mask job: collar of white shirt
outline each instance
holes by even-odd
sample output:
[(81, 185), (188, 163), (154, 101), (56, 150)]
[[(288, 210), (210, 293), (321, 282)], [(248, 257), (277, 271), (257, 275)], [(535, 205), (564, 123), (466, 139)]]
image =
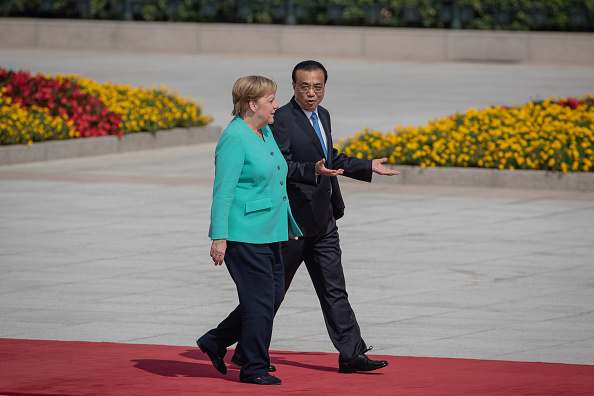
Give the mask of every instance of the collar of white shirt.
[(316, 108), (313, 112), (307, 111), (302, 109), (302, 110), (308, 119), (311, 123), (311, 115), (314, 113), (316, 113), (316, 117), (317, 117), (319, 121), (319, 115)]

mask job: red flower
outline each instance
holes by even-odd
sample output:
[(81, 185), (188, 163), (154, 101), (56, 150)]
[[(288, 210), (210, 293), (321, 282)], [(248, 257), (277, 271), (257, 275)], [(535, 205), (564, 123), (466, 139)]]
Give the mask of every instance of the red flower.
[(67, 80), (62, 81), (50, 79), (40, 75), (32, 76), (26, 71), (12, 72), (0, 68), (0, 87), (6, 87), (6, 95), (12, 97), (13, 101), (26, 108), (34, 105), (47, 108), (53, 116), (65, 115), (74, 122), (75, 127), (81, 136), (93, 136), (116, 135), (120, 134), (119, 125), (122, 117), (112, 112), (99, 98), (83, 93), (77, 83)]

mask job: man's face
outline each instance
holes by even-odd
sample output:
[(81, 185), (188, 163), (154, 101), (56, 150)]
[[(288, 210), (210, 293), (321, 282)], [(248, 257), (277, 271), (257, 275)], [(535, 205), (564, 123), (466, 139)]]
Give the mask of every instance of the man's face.
[(301, 108), (307, 111), (313, 112), (322, 101), (324, 97), (325, 84), (324, 79), (324, 72), (320, 69), (316, 69), (314, 70), (298, 70), (295, 75), (295, 82), (292, 83), (294, 91), (294, 95), (297, 102)]

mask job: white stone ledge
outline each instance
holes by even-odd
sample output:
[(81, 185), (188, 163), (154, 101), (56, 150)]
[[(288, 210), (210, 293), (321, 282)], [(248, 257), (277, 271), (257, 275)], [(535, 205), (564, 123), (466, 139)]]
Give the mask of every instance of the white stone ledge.
[(154, 133), (146, 132), (133, 133), (125, 135), (120, 138), (113, 136), (59, 140), (34, 143), (30, 145), (12, 145), (0, 146), (0, 165), (6, 165), (80, 157), (103, 155), (135, 151), (148, 150), (185, 145), (199, 144), (218, 141), (223, 129), (218, 126), (204, 126), (206, 127), (178, 128), (171, 130), (158, 131)]
[[(418, 166), (399, 166), (390, 166), (402, 173), (397, 177), (373, 176), (373, 182), (412, 185), (426, 185), (463, 187), (525, 189), (594, 192), (594, 172), (582, 172), (566, 173), (535, 170), (508, 170), (473, 168), (439, 167), (422, 168)], [(172, 131), (161, 131), (154, 134), (147, 132), (129, 134), (119, 138), (114, 136), (56, 141), (35, 143), (31, 145), (18, 145), (0, 146), (0, 165), (5, 165), (59, 159), (129, 152), (131, 151), (150, 150), (174, 146), (198, 144), (218, 141), (222, 131), (221, 127), (207, 126), (186, 129), (178, 128)]]
[[(53, 49), (135, 51), (198, 53), (216, 53), (311, 56), (320, 55), (363, 59), (367, 58), (412, 61), (451, 61), (528, 62), (573, 65), (591, 65), (594, 61), (594, 33), (502, 31), (363, 27), (325, 26), (304, 26), (162, 22), (16, 18), (0, 18), (0, 48), (32, 48)], [(308, 45), (312, 38), (316, 39), (316, 46)]]
[(508, 170), (476, 168), (446, 167), (432, 167), (424, 168), (417, 166), (400, 166), (389, 166), (401, 172), (399, 177), (373, 176), (373, 182), (413, 185), (429, 185), (442, 186), (523, 189), (573, 191), (594, 192), (594, 172), (570, 172), (566, 173), (538, 170)]

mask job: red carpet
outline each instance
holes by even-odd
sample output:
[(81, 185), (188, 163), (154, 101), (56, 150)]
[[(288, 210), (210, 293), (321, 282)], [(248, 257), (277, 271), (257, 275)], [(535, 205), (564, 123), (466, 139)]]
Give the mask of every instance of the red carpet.
[(279, 386), (262, 386), (238, 383), (239, 369), (230, 364), (228, 374), (224, 376), (215, 371), (207, 357), (196, 348), (171, 346), (103, 343), (0, 339), (0, 395), (201, 395), (221, 394), (236, 395), (266, 394), (385, 395), (594, 395), (594, 366), (457, 359), (402, 357), (372, 355), (388, 360), (391, 365), (378, 371), (364, 374), (337, 374), (337, 354), (294, 352), (271, 352), (271, 359), (278, 369), (277, 374), (284, 382)]

